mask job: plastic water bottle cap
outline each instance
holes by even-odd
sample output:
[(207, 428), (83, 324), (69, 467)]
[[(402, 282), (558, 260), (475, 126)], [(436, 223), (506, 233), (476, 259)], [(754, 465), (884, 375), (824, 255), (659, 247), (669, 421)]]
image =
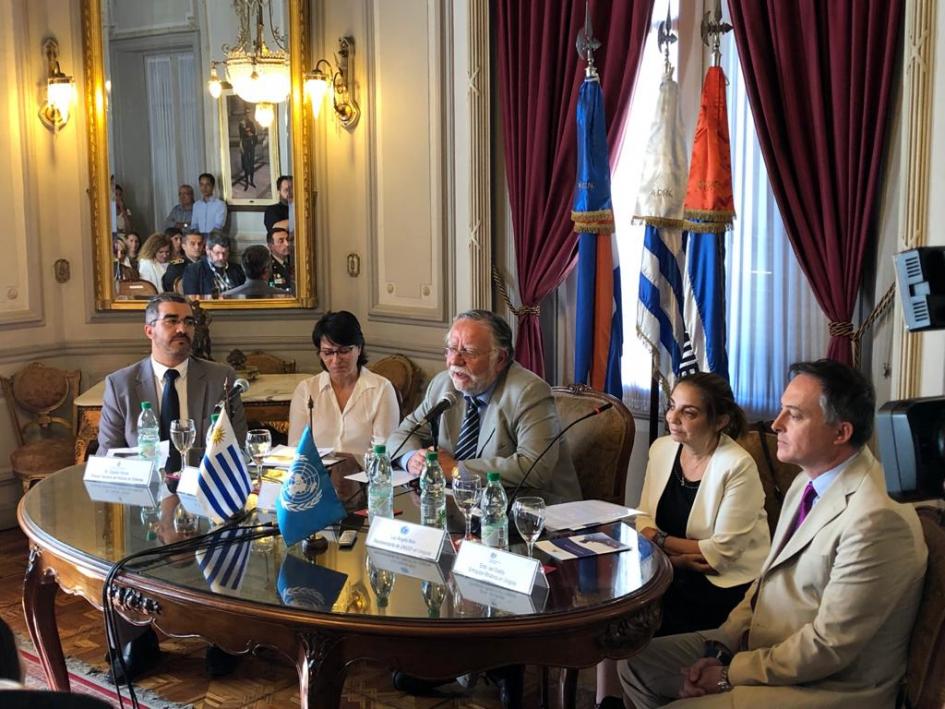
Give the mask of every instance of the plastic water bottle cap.
[(147, 401), (142, 401), (144, 402), (141, 402), (140, 406), (142, 410), (149, 410), (153, 407), (152, 406), (151, 402)]
[(427, 462), (435, 462), (438, 458), (438, 453), (435, 451), (427, 451), (425, 457)]
[(501, 476), (500, 472), (493, 471), (487, 473), (487, 482), (497, 482), (501, 480)]
[(377, 455), (386, 454), (386, 444), (375, 444), (373, 447), (373, 452)]

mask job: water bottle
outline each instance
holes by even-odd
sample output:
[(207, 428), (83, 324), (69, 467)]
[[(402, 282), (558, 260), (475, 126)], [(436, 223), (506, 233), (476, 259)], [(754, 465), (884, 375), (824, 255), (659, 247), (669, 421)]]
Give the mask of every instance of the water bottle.
[(143, 401), (140, 406), (141, 410), (137, 422), (137, 435), (140, 457), (155, 463), (158, 455), (158, 444), (160, 439), (159, 424), (149, 401)]
[(373, 453), (369, 460), (369, 466), (367, 470), (368, 484), (368, 501), (369, 523), (373, 523), (375, 517), (393, 518), (393, 490), (391, 468), (391, 464), (384, 444), (374, 444)]
[(428, 451), (419, 482), (421, 491), (420, 497), (421, 519), (421, 525), (446, 529), (446, 481), (439, 464), (436, 451)]
[(488, 472), (487, 477), (487, 486), (483, 492), (480, 506), (482, 514), (481, 521), (481, 540), (484, 545), (495, 548), (508, 550), (508, 523), (507, 510), (508, 500), (501, 482), (500, 472)]
[(210, 416), (210, 424), (207, 430), (205, 441), (205, 451), (209, 450), (211, 446), (211, 440), (212, 433), (215, 427), (220, 415), (219, 413), (212, 413)]

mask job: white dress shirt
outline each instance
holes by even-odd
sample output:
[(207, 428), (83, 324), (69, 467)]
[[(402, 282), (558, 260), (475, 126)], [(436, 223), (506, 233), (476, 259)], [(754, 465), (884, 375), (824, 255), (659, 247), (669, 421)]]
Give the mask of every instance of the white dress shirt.
[[(188, 419), (187, 384), (187, 375), (189, 359), (185, 359), (182, 363), (174, 367), (180, 374), (175, 382), (175, 388), (178, 394), (180, 419)], [(164, 387), (164, 376), (169, 367), (161, 364), (152, 357), (151, 361), (154, 377), (156, 397), (152, 407), (158, 419), (160, 419), (160, 411)]]
[(324, 372), (298, 383), (290, 404), (288, 445), (296, 445), (309, 422), (308, 399), (313, 399), (314, 438), (317, 446), (351, 454), (361, 457), (371, 446), (373, 441), (384, 442), (399, 424), (399, 408), (395, 390), (389, 380), (362, 367), (353, 391), (342, 412), (332, 388), (329, 373)]
[(190, 228), (203, 234), (207, 234), (216, 229), (222, 228), (226, 222), (227, 210), (226, 203), (212, 195), (209, 200), (202, 199), (195, 202), (192, 211), (192, 220)]

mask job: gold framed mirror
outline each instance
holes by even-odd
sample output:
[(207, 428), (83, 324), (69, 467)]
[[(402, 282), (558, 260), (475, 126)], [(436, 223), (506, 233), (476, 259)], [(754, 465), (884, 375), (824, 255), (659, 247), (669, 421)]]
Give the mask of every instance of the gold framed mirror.
[[(195, 254), (196, 241), (185, 234), (203, 229), (194, 209), (194, 223), (173, 220), (187, 200), (177, 199), (191, 185), (199, 200), (225, 199), (224, 227), (206, 236), (195, 266), (204, 260), (222, 275), (209, 294), (182, 287), (188, 277), (174, 278), (175, 286), (210, 309), (262, 309), (311, 308), (316, 305), (314, 275), (314, 196), (310, 147), (312, 131), (304, 89), (304, 76), (308, 62), (309, 0), (244, 0), (253, 14), (249, 22), (238, 16), (233, 2), (204, 3), (197, 0), (170, 0), (159, 5), (146, 0), (82, 0), (85, 102), (88, 131), (89, 197), (95, 273), (95, 304), (98, 311), (143, 310), (153, 286), (169, 268), (165, 251), (178, 248), (171, 238), (155, 239), (145, 252), (149, 284), (122, 250), (135, 232), (142, 247), (151, 234), (162, 234), (168, 225), (180, 227)], [(268, 27), (265, 44), (281, 43), (288, 55), (290, 75), (288, 99), (275, 105), (268, 127), (265, 114), (250, 115), (250, 105), (228, 89), (215, 99), (207, 89), (212, 68), (221, 73), (226, 50), (241, 43), (248, 25), (254, 33), (258, 13)], [(272, 249), (247, 251), (251, 246), (267, 246), (266, 208), (278, 204), (289, 213), (288, 227), (295, 242), (288, 260), (279, 251), (278, 242), (286, 239), (274, 232)], [(226, 274), (244, 275), (248, 266), (261, 274), (269, 253), (269, 271), (255, 281), (286, 290), (286, 294), (222, 294), (235, 283)], [(294, 198), (280, 200), (277, 184), (280, 174), (291, 175)], [(210, 254), (221, 235), (229, 238), (229, 255)], [(272, 273), (289, 262), (292, 283), (285, 285)], [(210, 195), (201, 195), (205, 173), (216, 178)], [(185, 271), (187, 254), (179, 252), (178, 268)]]

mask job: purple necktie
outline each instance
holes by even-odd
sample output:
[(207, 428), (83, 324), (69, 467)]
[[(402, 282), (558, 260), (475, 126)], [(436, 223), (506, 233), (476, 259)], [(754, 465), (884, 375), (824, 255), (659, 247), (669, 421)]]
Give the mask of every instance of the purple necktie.
[(816, 491), (813, 486), (812, 482), (808, 482), (804, 490), (800, 504), (788, 535), (785, 540), (790, 539), (806, 518), (810, 512), (817, 495)]

